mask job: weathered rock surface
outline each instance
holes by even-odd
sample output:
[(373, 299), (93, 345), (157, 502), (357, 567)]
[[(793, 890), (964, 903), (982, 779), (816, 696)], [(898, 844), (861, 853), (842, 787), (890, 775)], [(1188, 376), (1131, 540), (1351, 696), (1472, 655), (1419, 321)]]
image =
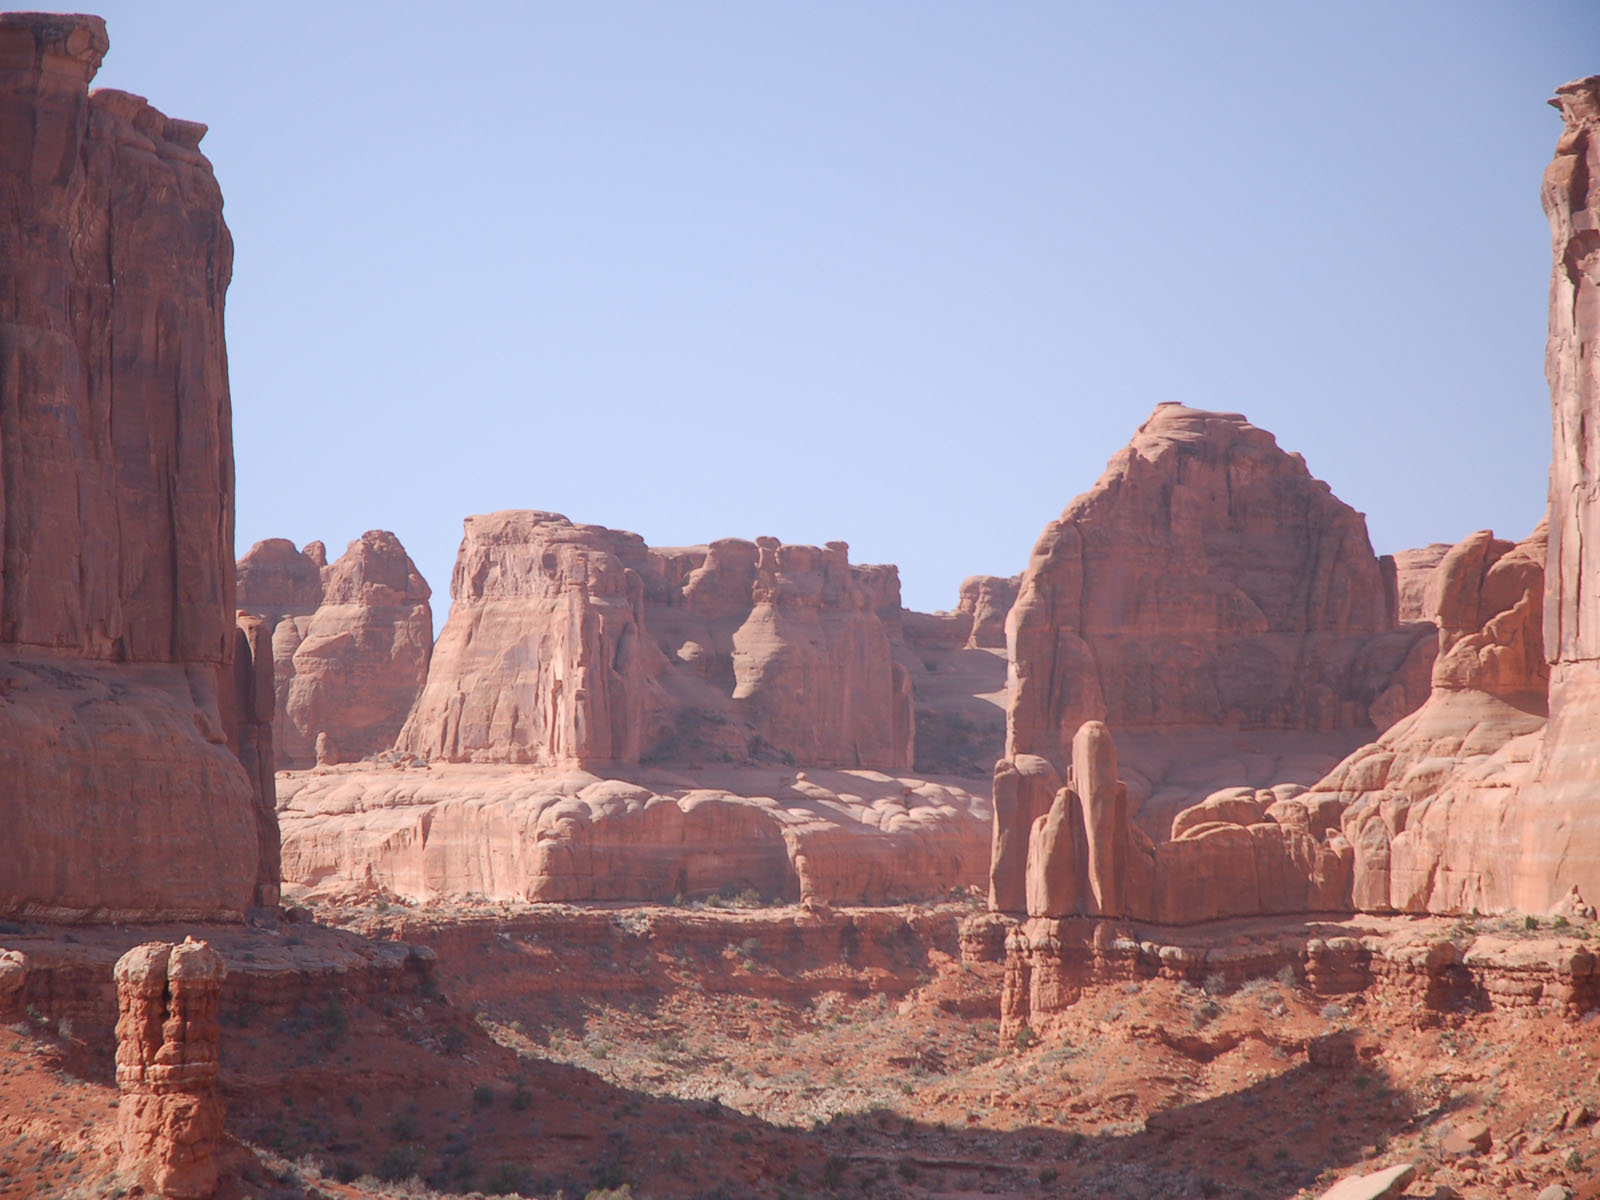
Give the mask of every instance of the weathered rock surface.
[(1047, 528), (1034, 550), (1007, 621), (1011, 685), (1006, 755), (1035, 754), (1067, 770), (1071, 737), (1086, 721), (1103, 721), (1115, 735), (1132, 818), (1151, 839), (1164, 838), (1176, 813), (1222, 784), (1309, 785), (1337, 761), (1426, 699), (1434, 630), (1423, 623), (1395, 626), (1395, 578), (1371, 552), (1363, 519), (1309, 474), (1303, 461), (1237, 414), (1214, 413), (1162, 404), (1096, 483)]
[(1441, 542), (1418, 548), (1403, 550), (1393, 554), (1396, 577), (1397, 620), (1402, 623), (1430, 620), (1426, 595), (1434, 570), (1452, 548), (1452, 544)]
[(385, 530), (371, 530), (351, 542), (339, 561), (326, 565), (321, 542), (312, 542), (302, 551), (281, 537), (258, 542), (238, 562), (238, 606), (267, 623), (277, 677), (274, 723), (279, 767), (296, 770), (317, 764), (317, 741), (321, 737), (345, 760), (359, 760), (389, 749), (422, 689), (434, 643), (434, 612), (429, 604), (430, 589), (397, 537)]
[(251, 782), (230, 749), (218, 705), (218, 687), (231, 688), (235, 642), (232, 562), (233, 466), (223, 313), (233, 251), (215, 178), (198, 145), (205, 126), (167, 118), (134, 95), (87, 88), (109, 43), (99, 18), (25, 13), (0, 17), (0, 144), (7, 201), (0, 209), (5, 284), (0, 290), (0, 795), (0, 911), (59, 916), (237, 915), (250, 903), (257, 879), (259, 846)]
[(973, 576), (964, 580), (960, 586), (958, 612), (970, 617), (971, 623), (967, 644), (971, 647), (1003, 648), (1006, 644), (1006, 619), (1017, 597), (1022, 577)]
[[(1085, 722), (1074, 739), (1069, 786), (1058, 789), (1047, 813), (1034, 819), (1027, 852), (1025, 882), (1026, 913), (1032, 918), (1125, 917), (1174, 925), (1256, 914), (1349, 911), (1353, 852), (1338, 831), (1339, 806), (1327, 799), (1312, 803), (1302, 787), (1283, 784), (1272, 790), (1238, 788), (1213, 795), (1174, 819), (1170, 840), (1155, 843), (1129, 819), (1126, 784), (1118, 778), (1117, 750), (1108, 727), (1102, 722)], [(995, 786), (995, 851), (991, 861), (991, 908), (1013, 912), (1015, 855), (1008, 842), (1019, 815), (1050, 777), (1039, 765), (1032, 766), (1032, 781), (1009, 761), (998, 765)], [(1046, 760), (1028, 756), (1022, 761), (1047, 766)]]
[(121, 1151), (119, 1171), (125, 1179), (153, 1194), (175, 1200), (204, 1200), (215, 1193), (218, 1181), (217, 1149), (222, 1137), (225, 1109), (217, 1084), (219, 1035), (218, 1005), (225, 968), (221, 957), (206, 944), (189, 939), (178, 945), (156, 941), (133, 948), (117, 962), (114, 973), (118, 1000), (116, 1075), (121, 1094), (117, 1120)]
[(253, 905), (271, 908), (279, 902), (280, 842), (276, 816), (276, 793), (273, 727), (275, 698), (273, 654), (268, 626), (260, 619), (241, 612), (237, 619), (231, 677), (220, 689), (219, 706), (231, 749), (244, 768), (251, 784), (258, 848)]
[(573, 523), (555, 513), (512, 511), (469, 518), (452, 582), (452, 611), (435, 649), (428, 680), (396, 746), (430, 760), (572, 765), (776, 760), (818, 766), (908, 766), (912, 760), (913, 713), (910, 679), (893, 659), (889, 622), (899, 614), (898, 578), (892, 567), (851, 566), (844, 542), (817, 547), (725, 538), (702, 547), (651, 549), (635, 534)]
[(1494, 910), (1506, 906), (1505, 884), (1518, 836), (1511, 813), (1518, 785), (1525, 779), (1545, 722), (1546, 671), (1541, 636), (1545, 530), (1543, 526), (1514, 546), (1482, 531), (1451, 549), (1436, 568), (1426, 601), (1439, 626), (1439, 649), (1433, 672), (1433, 688), (1428, 703), (1338, 765), (1310, 794), (1338, 804), (1344, 836), (1356, 850), (1352, 903), (1363, 910), (1439, 911)]
[(692, 778), (646, 768), (612, 779), (585, 771), (474, 764), (448, 764), (406, 769), (349, 768), (284, 775), (279, 787), (285, 881), (331, 891), (377, 887), (416, 900), (479, 895), (494, 899), (666, 901), (751, 888), (765, 897), (828, 903), (879, 903), (942, 896), (954, 887), (981, 885), (988, 860), (987, 800), (954, 784), (861, 771), (784, 771), (731, 767), (697, 769)]
[(319, 542), (299, 552), (284, 538), (258, 542), (238, 563), (238, 605), (267, 623), (276, 670), (275, 729), (278, 766), (290, 769), (308, 768), (318, 761), (316, 749), (320, 737), (345, 760), (361, 759), (391, 748), (425, 681), (432, 650), (433, 630), (429, 588), (394, 534), (376, 529), (351, 542), (344, 555), (329, 566)]
[(1594, 804), (1595, 779), (1600, 778), (1600, 587), (1596, 587), (1595, 537), (1600, 531), (1600, 338), (1600, 75), (1558, 87), (1553, 104), (1560, 110), (1564, 128), (1543, 181), (1542, 200), (1552, 233), (1552, 270), (1546, 367), (1553, 413), (1553, 459), (1550, 476), (1549, 545), (1543, 628), (1546, 656), (1550, 664), (1549, 723), (1534, 764), (1535, 782), (1519, 797), (1518, 814), (1521, 836), (1509, 889), (1511, 904), (1540, 912), (1576, 884), (1588, 897), (1600, 896), (1600, 807)]

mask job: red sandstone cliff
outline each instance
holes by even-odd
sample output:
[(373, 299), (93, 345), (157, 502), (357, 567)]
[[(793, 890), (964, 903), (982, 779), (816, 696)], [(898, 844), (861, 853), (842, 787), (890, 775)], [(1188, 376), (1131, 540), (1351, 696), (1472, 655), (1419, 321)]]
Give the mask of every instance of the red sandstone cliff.
[(326, 565), (321, 543), (311, 543), (303, 553), (283, 538), (258, 542), (237, 564), (238, 607), (266, 622), (276, 671), (275, 731), (278, 766), (294, 770), (317, 763), (319, 738), (325, 760), (357, 760), (391, 748), (425, 681), (432, 650), (433, 630), (429, 588), (394, 534), (376, 529), (351, 542), (342, 558)]
[(16, 14), (0, 17), (0, 188), (0, 277), (0, 766), (0, 912), (111, 917), (238, 914), (257, 891), (263, 800), (228, 746), (217, 689), (233, 687), (233, 462), (223, 312), (233, 255), (217, 182), (198, 146), (205, 126), (167, 118), (135, 95), (87, 88), (109, 44), (102, 21), (92, 17)]

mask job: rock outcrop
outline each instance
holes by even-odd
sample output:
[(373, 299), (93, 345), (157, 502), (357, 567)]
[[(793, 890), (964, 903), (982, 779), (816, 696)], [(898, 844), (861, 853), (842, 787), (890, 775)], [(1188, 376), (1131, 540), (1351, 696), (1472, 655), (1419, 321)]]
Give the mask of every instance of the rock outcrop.
[(969, 647), (984, 647), (1003, 648), (1006, 644), (1006, 619), (1017, 598), (1021, 577), (971, 576), (960, 584), (958, 612), (970, 617), (971, 624), (967, 643)]
[[(1275, 790), (1237, 788), (1215, 794), (1175, 818), (1170, 838), (1157, 844), (1131, 822), (1112, 733), (1103, 722), (1085, 722), (1073, 739), (1069, 786), (1058, 789), (1047, 811), (1033, 820), (1024, 870), (1026, 913), (1030, 918), (1125, 918), (1177, 925), (1250, 914), (1349, 911), (1353, 852), (1338, 830), (1338, 805), (1314, 800), (1298, 785), (1281, 785)], [(1046, 760), (1025, 755), (1029, 775), (1003, 760), (996, 776), (996, 852), (991, 861), (991, 909), (1013, 912), (1015, 859), (1005, 860), (999, 850), (1028, 804), (1036, 810), (1039, 792), (1051, 781)], [(1005, 822), (1002, 798), (1012, 793), (1025, 798)]]
[(317, 763), (319, 738), (333, 760), (356, 761), (391, 748), (426, 679), (434, 638), (429, 588), (394, 533), (374, 529), (350, 543), (344, 555), (330, 565), (319, 541), (298, 552), (285, 538), (258, 542), (237, 564), (239, 608), (266, 622), (276, 671), (275, 729), (278, 766), (293, 770)]
[(580, 770), (542, 770), (500, 765), (451, 764), (403, 769), (350, 768), (286, 775), (280, 782), (285, 880), (333, 893), (375, 888), (419, 900), (481, 897), (538, 901), (635, 900), (662, 902), (752, 890), (763, 897), (819, 903), (890, 903), (944, 896), (954, 887), (980, 886), (988, 859), (986, 798), (955, 786), (867, 771), (781, 771), (744, 767), (703, 768), (691, 780), (666, 769), (635, 771), (622, 780)]
[(118, 1002), (116, 1076), (121, 1094), (117, 1122), (121, 1151), (118, 1172), (127, 1182), (170, 1200), (205, 1200), (216, 1192), (218, 1181), (217, 1149), (223, 1134), (225, 1107), (217, 1085), (219, 1033), (218, 1006), (225, 969), (221, 957), (205, 943), (189, 939), (178, 945), (156, 942), (139, 945), (122, 956), (114, 970)]
[(1600, 75), (1558, 87), (1554, 103), (1563, 118), (1563, 131), (1543, 180), (1542, 199), (1552, 232), (1552, 269), (1546, 369), (1553, 412), (1553, 454), (1549, 491), (1549, 547), (1543, 625), (1545, 651), (1550, 666), (1549, 723), (1534, 764), (1535, 783), (1525, 791), (1520, 804), (1521, 837), (1508, 896), (1514, 906), (1536, 910), (1550, 906), (1576, 884), (1591, 901), (1600, 893), (1600, 807), (1594, 803), (1595, 780), (1600, 777), (1600, 588), (1597, 584), (1596, 536), (1600, 534), (1600, 238)]
[(217, 694), (234, 686), (233, 459), (223, 320), (233, 250), (212, 168), (198, 148), (205, 126), (165, 117), (139, 97), (113, 90), (87, 91), (109, 42), (99, 18), (28, 13), (0, 16), (0, 153), (6, 165), (0, 228), (6, 286), (0, 288), (0, 809), (0, 912), (67, 917), (238, 916), (256, 892), (259, 851), (254, 788), (229, 746)]
[(1426, 597), (1433, 573), (1445, 556), (1452, 548), (1452, 543), (1432, 543), (1427, 546), (1399, 551), (1392, 556), (1395, 568), (1396, 582), (1397, 620), (1402, 623), (1431, 620)]
[(1036, 754), (1066, 771), (1072, 735), (1087, 721), (1104, 721), (1116, 735), (1134, 819), (1153, 837), (1163, 837), (1175, 812), (1222, 783), (1310, 784), (1345, 754), (1424, 701), (1434, 632), (1425, 624), (1395, 626), (1395, 578), (1370, 550), (1364, 520), (1309, 474), (1304, 463), (1240, 416), (1161, 404), (1091, 490), (1075, 500), (1037, 543), (1007, 619), (1011, 683), (1006, 755)]
[(818, 547), (726, 538), (701, 547), (653, 550), (634, 534), (574, 523), (555, 513), (512, 511), (468, 518), (452, 582), (452, 612), (439, 638), (425, 687), (397, 742), (397, 749), (434, 761), (523, 763), (543, 766), (624, 765), (647, 761), (777, 761), (816, 766), (906, 767), (912, 760), (913, 722), (910, 681), (891, 653), (890, 620), (899, 613), (898, 579), (892, 567), (852, 566), (842, 541)]

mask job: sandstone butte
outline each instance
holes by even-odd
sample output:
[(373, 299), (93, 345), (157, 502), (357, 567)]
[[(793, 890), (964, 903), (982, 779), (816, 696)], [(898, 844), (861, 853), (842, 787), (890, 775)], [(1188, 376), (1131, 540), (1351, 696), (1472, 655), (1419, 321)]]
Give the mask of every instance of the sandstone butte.
[[(1371, 912), (1564, 911), (1600, 894), (1600, 823), (1592, 800), (1600, 767), (1597, 609), (1585, 556), (1599, 502), (1591, 481), (1600, 395), (1600, 131), (1600, 76), (1557, 89), (1564, 128), (1541, 193), (1552, 232), (1553, 265), (1547, 369), (1555, 431), (1548, 520), (1519, 544), (1478, 532), (1447, 550), (1427, 575), (1419, 603), (1437, 630), (1427, 700), (1311, 785), (1221, 789), (1175, 816), (1168, 841), (1156, 844), (1122, 815), (1112, 731), (1093, 717), (1126, 711), (1124, 676), (1113, 673), (1111, 687), (1084, 631), (1093, 598), (1082, 531), (1053, 526), (1037, 550), (1010, 621), (1016, 690), (1011, 715), (1012, 758), (997, 767), (990, 906), (1034, 917), (1015, 942), (1017, 984), (1060, 970), (1059, 920), (1076, 915), (1109, 915), (1177, 923), (1248, 914), (1363, 910)], [(1331, 562), (1313, 572), (1340, 624), (1360, 629), (1371, 620), (1350, 603), (1368, 594)], [(1136, 698), (1157, 711), (1172, 697), (1155, 686)], [(1086, 578), (1083, 607), (1072, 607), (1074, 569)], [(1063, 754), (1059, 739), (1066, 728), (1077, 730), (1071, 752)], [(1081, 499), (1067, 515), (1086, 513)]]
[(319, 762), (357, 761), (391, 748), (426, 679), (433, 641), (430, 590), (396, 536), (376, 529), (351, 542), (343, 556), (329, 565), (321, 542), (312, 542), (302, 551), (283, 538), (258, 542), (236, 563), (237, 606), (264, 623), (274, 665), (273, 735), (278, 768), (303, 769)]
[(76, 918), (237, 917), (254, 902), (276, 900), (269, 730), (252, 708), (261, 671), (270, 690), (270, 657), (235, 625), (232, 566), (233, 456), (223, 318), (233, 250), (212, 168), (198, 148), (205, 126), (165, 117), (136, 95), (87, 87), (109, 45), (103, 22), (93, 17), (14, 14), (0, 17), (0, 151), (7, 164), (7, 202), (0, 210), (7, 284), (0, 291), (0, 738), (0, 913)]
[[(841, 541), (820, 547), (728, 538), (693, 548), (651, 549), (638, 536), (532, 510), (469, 517), (452, 581), (452, 606), (411, 713), (383, 762), (287, 775), (279, 783), (285, 878), (306, 886), (376, 884), (408, 896), (481, 895), (538, 899), (668, 899), (732, 888), (819, 902), (885, 901), (934, 895), (981, 880), (987, 856), (987, 809), (981, 792), (914, 773), (919, 726), (935, 767), (992, 757), (998, 747), (1002, 661), (990, 642), (1008, 581), (975, 580), (954, 614), (904, 614), (895, 567), (852, 565)], [(262, 543), (241, 564), (241, 588), (309, 605), (311, 572), (288, 543)], [(912, 677), (927, 679), (926, 702), (914, 709)]]
[(1373, 555), (1362, 518), (1309, 473), (1304, 462), (1240, 415), (1159, 405), (1094, 486), (1046, 528), (1032, 554), (1007, 622), (1011, 684), (1006, 755), (996, 772), (997, 843), (1002, 910), (1020, 909), (1022, 859), (1031, 822), (1049, 808), (1076, 731), (1087, 721), (1104, 721), (1117, 739), (1131, 818), (1154, 840), (1165, 838), (1175, 812), (1224, 783), (1304, 786), (1425, 699), (1435, 631), (1427, 623), (1398, 624), (1394, 565)]

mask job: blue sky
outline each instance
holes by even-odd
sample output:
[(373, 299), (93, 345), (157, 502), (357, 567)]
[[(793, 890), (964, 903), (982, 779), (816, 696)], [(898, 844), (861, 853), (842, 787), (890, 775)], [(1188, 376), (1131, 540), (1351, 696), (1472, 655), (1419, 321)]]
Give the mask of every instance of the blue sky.
[(1545, 102), (1555, 84), (1600, 69), (1600, 4), (1572, 3), (740, 3), (536, 3), (511, 5), (118, 3), (101, 6), (113, 45), (96, 83), (141, 93), (169, 115), (204, 121), (237, 250), (227, 318), (236, 434), (239, 552), (263, 536), (326, 540), (331, 556), (369, 527), (395, 530), (435, 589), (438, 624), (464, 515), (510, 507), (548, 508), (673, 546), (727, 536), (850, 541), (853, 560), (898, 562), (909, 606), (949, 608), (965, 574), (1018, 572), (1034, 540), (1160, 400), (1245, 412), (1366, 516), (1379, 553), (1490, 528), (1520, 538), (1541, 516), (1549, 454), (1548, 396), (1542, 373), (1549, 241), (1537, 194), (1560, 124)]

